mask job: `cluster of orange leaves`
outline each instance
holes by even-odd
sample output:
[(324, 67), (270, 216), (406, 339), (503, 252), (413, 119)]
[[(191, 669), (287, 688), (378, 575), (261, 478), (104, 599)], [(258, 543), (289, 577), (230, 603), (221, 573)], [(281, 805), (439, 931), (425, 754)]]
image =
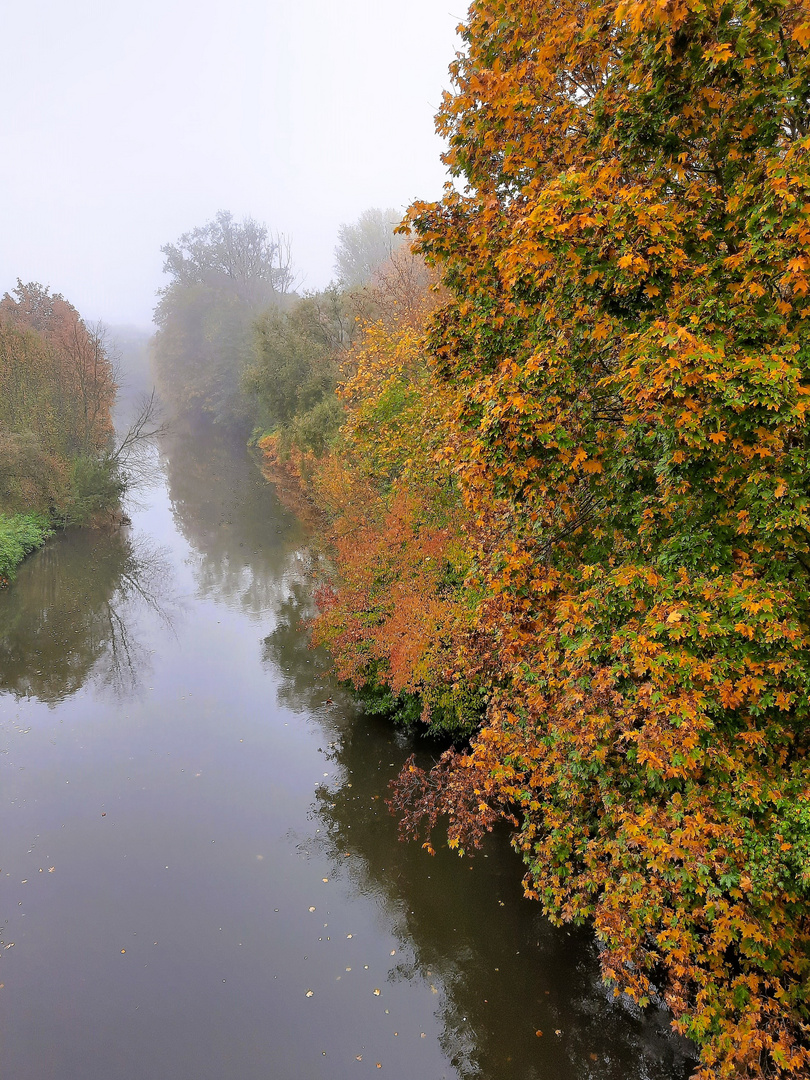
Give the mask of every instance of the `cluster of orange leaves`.
[(397, 699), (406, 694), (420, 703), (422, 720), (445, 730), (469, 729), (479, 719), (468, 641), (473, 610), (464, 585), (471, 564), (468, 514), (464, 508), (446, 448), (448, 391), (431, 376), (425, 346), (425, 325), (438, 296), (420, 258), (400, 250), (378, 276), (372, 288), (371, 316), (362, 319), (359, 334), (344, 358), (340, 394), (347, 414), (338, 448), (315, 468), (310, 489), (328, 519), (326, 533), (340, 586), (325, 585), (319, 592), (320, 613), (314, 625), (315, 640), (330, 647), (339, 676), (364, 689), (385, 688)]

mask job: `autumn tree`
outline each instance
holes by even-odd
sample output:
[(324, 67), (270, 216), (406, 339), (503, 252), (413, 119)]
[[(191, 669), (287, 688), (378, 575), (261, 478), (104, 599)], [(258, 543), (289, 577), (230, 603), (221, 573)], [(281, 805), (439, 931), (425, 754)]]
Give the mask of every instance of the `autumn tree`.
[(810, 10), (800, 1), (474, 0), (438, 122), (456, 184), (438, 204), (415, 204), (410, 215), (423, 255), (439, 268), (451, 298), (434, 317), (431, 343), (436, 377), (448, 389), (457, 428), (453, 465), (479, 536), (480, 631), (496, 642), (499, 673), (484, 726), (468, 752), (449, 756), (433, 776), (406, 772), (398, 790), (409, 830), (448, 811), (454, 847), (473, 841), (500, 814), (517, 814), (516, 843), (527, 863), (526, 890), (556, 922), (591, 920), (600, 941), (604, 976), (644, 1004), (659, 993), (701, 1051), (701, 1077), (798, 1076), (810, 1072), (808, 977), (810, 973), (810, 788), (807, 769), (810, 630), (808, 626), (810, 315)]
[(314, 625), (315, 640), (329, 646), (338, 675), (359, 689), (367, 708), (413, 726), (425, 723), (433, 732), (462, 738), (475, 728), (482, 710), (483, 685), (470, 657), (471, 613), (464, 586), (470, 563), (468, 522), (447, 452), (449, 399), (447, 390), (432, 378), (425, 345), (425, 323), (441, 297), (423, 260), (401, 247), (371, 280), (355, 339), (343, 355), (343, 380), (337, 391), (344, 409), (343, 425), (329, 457), (317, 470), (312, 484), (318, 502), (329, 517), (327, 537), (336, 574), (319, 592), (319, 614)]
[(7, 512), (42, 511), (61, 523), (86, 519), (115, 505), (124, 486), (114, 456), (112, 411), (116, 390), (114, 367), (106, 345), (103, 327), (88, 327), (74, 307), (61, 296), (38, 284), (18, 282), (16, 290), (0, 299), (0, 510)]
[[(44, 345), (38, 362), (32, 354), (13, 371), (8, 371), (10, 400), (5, 403), (7, 408), (15, 408), (15, 402), (28, 381), (44, 374), (52, 395), (49, 408), (49, 438), (59, 441), (69, 452), (99, 453), (109, 446), (113, 433), (111, 413), (116, 391), (115, 373), (105, 340), (105, 328), (88, 326), (73, 306), (61, 296), (36, 283), (23, 284), (19, 281), (12, 295), (7, 293), (0, 301), (0, 320), (12, 327), (25, 328), (39, 336)], [(7, 419), (8, 425), (23, 422), (21, 413), (18, 420)], [(46, 425), (44, 416), (38, 424), (44, 432)]]
[(69, 432), (63, 428), (65, 410), (54, 352), (50, 349), (42, 336), (31, 329), (0, 321), (0, 512), (16, 512), (59, 505), (66, 493), (69, 468)]

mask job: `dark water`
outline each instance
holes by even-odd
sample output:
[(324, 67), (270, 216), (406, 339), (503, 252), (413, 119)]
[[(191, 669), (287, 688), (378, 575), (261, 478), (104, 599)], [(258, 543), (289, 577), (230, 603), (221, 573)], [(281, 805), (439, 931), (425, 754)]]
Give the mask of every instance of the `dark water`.
[(553, 930), (521, 895), (519, 863), (502, 835), (472, 862), (445, 851), (434, 858), (396, 841), (396, 826), (384, 807), (385, 787), (413, 746), (383, 723), (360, 715), (327, 674), (327, 659), (308, 648), (302, 622), (309, 613), (310, 558), (303, 529), (281, 506), (245, 452), (208, 434), (165, 447), (159, 483), (127, 529), (112, 536), (78, 532), (60, 538), (25, 563), (13, 588), (0, 595), (0, 1008), (0, 1075), (9, 1080), (333, 1080), (379, 1074), (401, 1080), (480, 1077), (484, 1080), (673, 1080), (689, 1075), (689, 1063), (659, 1012), (641, 1018), (599, 985), (595, 951), (588, 934)]

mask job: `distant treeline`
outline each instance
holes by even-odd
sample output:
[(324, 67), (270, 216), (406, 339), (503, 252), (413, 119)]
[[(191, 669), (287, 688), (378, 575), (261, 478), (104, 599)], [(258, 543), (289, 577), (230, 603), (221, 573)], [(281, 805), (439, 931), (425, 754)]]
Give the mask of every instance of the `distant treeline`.
[(204, 417), (217, 424), (258, 435), (275, 432), (285, 448), (296, 444), (321, 454), (340, 426), (341, 409), (333, 392), (338, 382), (341, 350), (351, 341), (364, 300), (364, 289), (374, 272), (403, 241), (393, 233), (401, 215), (393, 210), (369, 210), (353, 225), (342, 226), (336, 257), (336, 281), (323, 291), (298, 294), (289, 240), (250, 218), (238, 222), (227, 211), (162, 248), (170, 281), (161, 292), (154, 318), (159, 329), (153, 342), (153, 361), (161, 397), (177, 415)]

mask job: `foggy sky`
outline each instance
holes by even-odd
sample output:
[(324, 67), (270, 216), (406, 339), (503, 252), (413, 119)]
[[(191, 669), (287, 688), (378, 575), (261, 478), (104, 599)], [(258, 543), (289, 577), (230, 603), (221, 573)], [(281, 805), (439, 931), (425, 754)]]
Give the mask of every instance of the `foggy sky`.
[(439, 198), (445, 177), (433, 120), (458, 42), (454, 30), (466, 13), (465, 0), (200, 0), (26, 0), (2, 5), (1, 130), (4, 164), (0, 174), (0, 294), (13, 287), (17, 277), (40, 282), (65, 295), (87, 319), (148, 326), (161, 278), (161, 246), (227, 208), (238, 218), (248, 214), (291, 236), (293, 258), (307, 288), (323, 287), (330, 279), (338, 227), (371, 206), (404, 208), (414, 198)]

